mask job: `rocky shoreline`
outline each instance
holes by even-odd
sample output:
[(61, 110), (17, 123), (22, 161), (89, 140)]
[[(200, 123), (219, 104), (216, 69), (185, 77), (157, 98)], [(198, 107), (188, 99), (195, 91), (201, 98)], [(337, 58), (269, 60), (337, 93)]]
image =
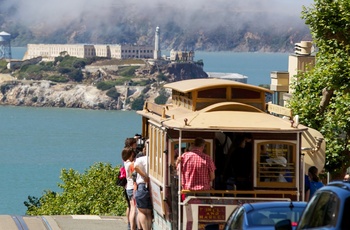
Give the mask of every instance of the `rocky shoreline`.
[(30, 106), (37, 107), (64, 107), (71, 108), (94, 109), (99, 109), (114, 110), (118, 109), (117, 101), (109, 97), (102, 91), (93, 86), (78, 84), (64, 84), (47, 81), (23, 81), (13, 80), (11, 81), (6, 81), (1, 83), (0, 87), (1, 91), (0, 98), (0, 105)]
[[(106, 92), (97, 88), (94, 81), (86, 82), (84, 84), (75, 82), (61, 83), (45, 80), (20, 80), (15, 78), (10, 74), (0, 74), (0, 105), (28, 106), (37, 107), (62, 107), (71, 108), (115, 110), (127, 110), (131, 109), (131, 103), (142, 95), (144, 99), (153, 100), (159, 95), (159, 86), (160, 82), (156, 80), (159, 73), (164, 74), (168, 82), (176, 81), (194, 78), (207, 78), (207, 74), (203, 71), (202, 67), (192, 63), (171, 63), (164, 65), (157, 65), (158, 68), (156, 73), (144, 67), (139, 70), (142, 74), (134, 79), (153, 79), (149, 85), (143, 86), (137, 86), (127, 85), (115, 86), (115, 90), (119, 96), (113, 98), (107, 95)], [(98, 69), (102, 78), (111, 79), (110, 74), (103, 72), (104, 68), (100, 66)], [(145, 92), (144, 91), (145, 88), (149, 88)]]

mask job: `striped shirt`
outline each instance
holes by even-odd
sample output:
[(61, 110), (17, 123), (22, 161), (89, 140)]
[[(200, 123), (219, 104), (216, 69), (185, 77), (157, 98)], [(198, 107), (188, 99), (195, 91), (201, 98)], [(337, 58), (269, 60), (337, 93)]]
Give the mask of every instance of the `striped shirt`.
[(210, 190), (211, 188), (210, 181), (211, 183), (210, 173), (214, 173), (216, 168), (213, 161), (210, 156), (201, 152), (197, 149), (193, 149), (189, 152), (186, 152), (182, 155), (181, 159), (182, 189), (187, 190), (196, 190), (194, 191), (203, 190)]

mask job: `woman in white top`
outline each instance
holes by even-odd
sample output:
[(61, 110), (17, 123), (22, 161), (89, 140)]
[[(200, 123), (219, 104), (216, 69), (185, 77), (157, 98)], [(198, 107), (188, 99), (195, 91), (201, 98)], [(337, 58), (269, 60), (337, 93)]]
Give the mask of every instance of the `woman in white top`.
[(127, 183), (125, 187), (128, 200), (130, 204), (129, 208), (129, 212), (128, 219), (130, 224), (130, 228), (131, 230), (135, 230), (136, 228), (136, 205), (134, 197), (134, 181), (132, 175), (132, 174), (134, 170), (134, 161), (135, 153), (133, 148), (131, 147), (127, 147), (123, 149), (122, 153), (122, 157), (124, 161), (124, 166), (126, 173)]
[(147, 184), (149, 183), (149, 177), (148, 177), (146, 168), (147, 166), (147, 156), (140, 156), (142, 157), (138, 157), (135, 161), (135, 170), (137, 173), (136, 184), (137, 182), (137, 189), (135, 194), (136, 206), (138, 211), (137, 218), (143, 230), (151, 230), (152, 226), (152, 209), (153, 209), (150, 195)]

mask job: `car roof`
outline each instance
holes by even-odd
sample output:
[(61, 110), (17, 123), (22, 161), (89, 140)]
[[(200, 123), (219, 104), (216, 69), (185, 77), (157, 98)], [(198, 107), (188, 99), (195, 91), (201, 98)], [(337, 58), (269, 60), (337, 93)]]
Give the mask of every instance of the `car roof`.
[(331, 182), (325, 186), (334, 186), (342, 188), (346, 190), (350, 191), (350, 181), (335, 181)]
[(317, 192), (327, 191), (331, 191), (336, 193), (339, 194), (341, 193), (342, 194), (350, 196), (350, 182), (338, 181), (333, 181), (324, 186), (320, 188)]
[(296, 201), (271, 201), (267, 202), (263, 202), (247, 203), (243, 204), (243, 206), (246, 210), (248, 212), (252, 210), (257, 210), (275, 207), (290, 207), (291, 205), (294, 207), (300, 207), (305, 208), (307, 204), (306, 202)]

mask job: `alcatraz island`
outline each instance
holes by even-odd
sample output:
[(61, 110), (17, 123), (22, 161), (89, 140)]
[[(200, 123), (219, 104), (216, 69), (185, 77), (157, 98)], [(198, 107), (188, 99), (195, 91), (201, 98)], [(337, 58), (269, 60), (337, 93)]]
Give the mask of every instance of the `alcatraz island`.
[(28, 44), (26, 52), (22, 60), (11, 59), (10, 35), (4, 31), (0, 33), (3, 55), (0, 61), (0, 105), (9, 105), (43, 107), (58, 107), (115, 110), (141, 110), (145, 100), (151, 100), (160, 104), (167, 101), (171, 94), (160, 87), (165, 83), (186, 79), (207, 78), (208, 74), (203, 71), (203, 60), (194, 61), (194, 51), (170, 51), (170, 56), (161, 55), (160, 46), (160, 30), (157, 26), (155, 33), (154, 46), (131, 44), (98, 45), (78, 44)]

